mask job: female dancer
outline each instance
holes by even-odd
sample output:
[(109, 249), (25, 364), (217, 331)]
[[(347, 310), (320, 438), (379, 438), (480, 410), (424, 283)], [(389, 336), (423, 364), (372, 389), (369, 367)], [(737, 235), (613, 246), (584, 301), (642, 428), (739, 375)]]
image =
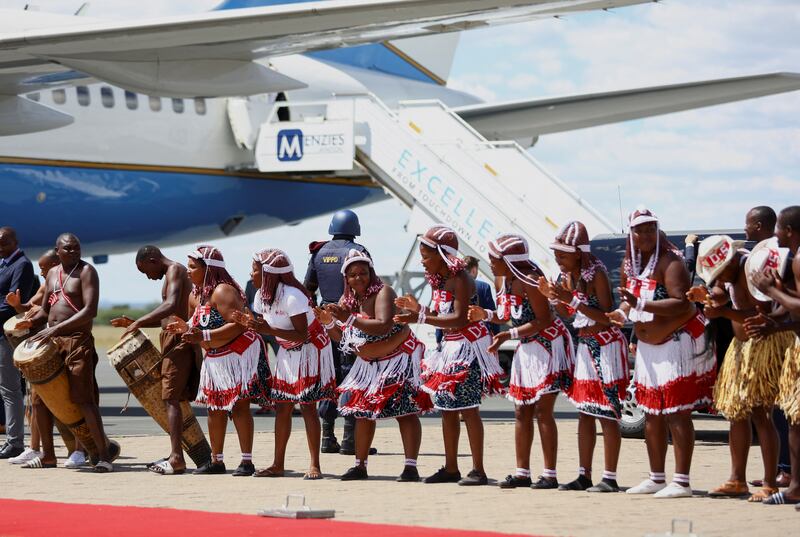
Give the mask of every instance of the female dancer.
[(246, 306), (245, 295), (227, 271), (221, 251), (211, 246), (201, 246), (187, 256), (189, 276), (194, 286), (188, 304), (195, 310), (188, 324), (179, 319), (167, 325), (167, 331), (183, 334), (183, 340), (201, 345), (206, 352), (201, 371), (197, 402), (206, 404), (208, 408), (208, 427), (213, 460), (193, 471), (200, 474), (222, 474), (226, 472), (223, 452), (228, 416), (232, 417), (238, 435), (242, 458), (233, 476), (251, 476), (255, 470), (252, 460), (254, 425), (250, 409), (251, 401), (258, 404), (267, 403), (267, 387), (270, 375), (264, 343), (254, 331), (244, 329), (232, 319)]
[(251, 277), (258, 290), (254, 299), (255, 319), (241, 312), (234, 316), (236, 322), (260, 333), (275, 336), (281, 347), (277, 353), (274, 376), (271, 381), (270, 398), (276, 405), (275, 438), (275, 453), (272, 465), (255, 473), (256, 477), (279, 477), (284, 475), (286, 447), (291, 433), (293, 407), (299, 403), (305, 424), (307, 441), (311, 462), (304, 478), (314, 480), (322, 478), (320, 459), (321, 428), (317, 408), (318, 401), (335, 398), (335, 374), (330, 339), (313, 314), (309, 293), (294, 276), (293, 267), (287, 255), (279, 249), (266, 249), (254, 254)]
[[(514, 475), (508, 475), (501, 488), (530, 487), (536, 489), (557, 489), (556, 460), (558, 434), (553, 409), (558, 392), (569, 388), (573, 361), (572, 341), (566, 327), (552, 312), (547, 299), (538, 288), (538, 281), (544, 274), (529, 258), (528, 245), (524, 238), (516, 235), (504, 235), (488, 244), (493, 275), (503, 278), (502, 293), (498, 298), (498, 312), (470, 307), (470, 321), (484, 320), (499, 324), (511, 320), (512, 328), (495, 335), (490, 352), (509, 339), (521, 339), (513, 360), (508, 398), (515, 403), (516, 428), (515, 441), (517, 469)], [(535, 483), (531, 480), (530, 455), (533, 439), (533, 416), (537, 418), (542, 445), (545, 468)]]
[(425, 348), (407, 326), (393, 322), (395, 293), (376, 276), (371, 258), (367, 253), (352, 249), (341, 266), (344, 277), (344, 293), (338, 305), (332, 304), (315, 311), (333, 339), (339, 341), (343, 350), (357, 355), (354, 365), (337, 390), (343, 395), (338, 409), (341, 415), (356, 417), (355, 441), (356, 447), (356, 464), (341, 477), (343, 481), (367, 479), (367, 457), (375, 434), (376, 420), (393, 418), (397, 419), (404, 448), (405, 460), (404, 470), (398, 478), (400, 482), (418, 481), (417, 461), (421, 440), (421, 426), (418, 415), (431, 407), (430, 397), (420, 390), (420, 367)]
[[(396, 299), (395, 304), (406, 311), (395, 316), (395, 322), (428, 324), (446, 330), (441, 351), (432, 352), (425, 358), (422, 389), (432, 396), (434, 407), (442, 412), (443, 434), (446, 460), (444, 467), (424, 480), (427, 483), (457, 482), (463, 486), (486, 485), (488, 481), (483, 465), (483, 426), (479, 411), (482, 396), (503, 392), (499, 379), (502, 373), (496, 353), (490, 352), (491, 337), (485, 325), (479, 322), (470, 323), (467, 316), (470, 301), (476, 302), (475, 282), (465, 269), (465, 264), (458, 256), (458, 238), (453, 230), (444, 226), (435, 226), (421, 237), (420, 252), (427, 279), (433, 289), (432, 308), (422, 307), (414, 297), (407, 295)], [(458, 468), (458, 443), (460, 432), (459, 415), (464, 416), (472, 453), (473, 468), (463, 480)]]
[[(578, 478), (562, 486), (560, 490), (586, 490), (590, 492), (619, 492), (616, 473), (621, 443), (619, 421), (629, 379), (627, 343), (621, 331), (609, 321), (605, 314), (613, 309), (613, 300), (607, 270), (601, 261), (590, 253), (588, 232), (582, 223), (575, 221), (564, 226), (551, 246), (562, 273), (554, 285), (541, 278), (540, 288), (555, 304), (557, 312), (563, 317), (574, 317), (572, 325), (578, 330), (578, 344), (573, 382), (567, 394), (579, 411), (578, 432), (579, 464)], [(596, 436), (595, 418), (599, 419), (603, 433), (605, 464), (602, 480), (594, 487), (592, 483), (591, 472)]]

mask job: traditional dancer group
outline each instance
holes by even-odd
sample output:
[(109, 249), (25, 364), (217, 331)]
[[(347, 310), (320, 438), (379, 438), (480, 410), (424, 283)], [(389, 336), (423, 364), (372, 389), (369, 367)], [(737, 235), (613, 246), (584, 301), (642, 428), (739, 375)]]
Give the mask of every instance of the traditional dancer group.
[[(162, 304), (140, 319), (117, 318), (111, 323), (131, 333), (144, 327), (161, 327), (162, 393), (169, 420), (171, 453), (149, 467), (160, 475), (186, 472), (181, 439), (181, 401), (193, 400), (207, 407), (211, 457), (193, 473), (225, 474), (224, 441), (228, 418), (233, 419), (243, 456), (233, 476), (283, 477), (294, 406), (300, 405), (310, 454), (306, 479), (321, 479), (319, 402), (337, 401), (340, 415), (355, 417), (355, 464), (340, 479), (368, 479), (367, 464), (377, 420), (397, 420), (405, 454), (398, 482), (420, 481), (417, 464), (422, 437), (419, 415), (434, 410), (441, 412), (445, 465), (423, 481), (471, 486), (489, 483), (483, 464), (483, 426), (479, 410), (483, 397), (504, 394), (516, 405), (516, 468), (499, 487), (620, 492), (616, 474), (621, 442), (619, 422), (630, 381), (646, 418), (645, 437), (650, 466), (649, 478), (625, 491), (629, 494), (651, 494), (657, 498), (689, 497), (694, 434), (691, 412), (714, 409), (730, 420), (731, 477), (709, 495), (740, 498), (768, 504), (800, 503), (800, 254), (800, 205), (783, 209), (775, 222), (748, 213), (748, 238), (760, 240), (751, 252), (728, 236), (714, 235), (698, 245), (697, 272), (706, 285), (693, 286), (683, 255), (667, 238), (651, 210), (633, 211), (619, 290), (612, 289), (607, 269), (591, 252), (587, 229), (578, 221), (566, 223), (550, 245), (561, 274), (550, 280), (530, 258), (527, 241), (519, 235), (503, 234), (487, 244), (497, 291), (497, 310), (484, 309), (477, 304), (475, 281), (465, 268), (455, 230), (437, 225), (420, 237), (419, 250), (433, 298), (427, 307), (411, 296), (399, 296), (377, 276), (369, 252), (352, 248), (339, 263), (344, 292), (339, 301), (317, 306), (311, 293), (295, 276), (294, 266), (284, 251), (270, 247), (253, 255), (251, 277), (257, 291), (250, 311), (242, 288), (231, 278), (220, 250), (202, 245), (188, 255), (187, 267), (168, 259), (154, 246), (143, 247), (136, 256), (137, 268), (151, 280), (163, 279)], [(31, 299), (13, 291), (6, 301), (27, 315), (17, 329), (46, 327), (30, 338), (32, 342), (53, 341), (66, 364), (72, 401), (79, 405), (98, 450), (95, 471), (109, 473), (118, 450), (105, 436), (98, 408), (94, 371), (97, 361), (91, 331), (99, 296), (97, 272), (81, 259), (78, 237), (65, 233), (44, 261), (45, 286)], [(556, 470), (558, 433), (553, 411), (558, 393), (564, 393), (578, 409), (579, 470), (574, 480), (559, 485)], [(254, 426), (250, 404), (276, 407), (274, 457), (271, 466), (257, 470), (252, 461)], [(43, 452), (23, 465), (28, 468), (55, 467), (52, 437), (53, 420), (45, 406), (37, 404), (34, 421)], [(779, 437), (771, 416), (777, 405), (789, 420), (791, 479), (783, 493), (777, 483)], [(744, 475), (753, 424), (758, 434), (765, 470), (760, 489), (751, 495)], [(718, 373), (709, 323), (720, 316), (732, 321), (734, 335)], [(502, 384), (497, 349), (507, 340), (517, 340), (507, 391)], [(445, 332), (441, 346), (427, 349), (414, 335), (414, 325), (428, 324)], [(473, 463), (463, 477), (457, 460), (461, 420), (466, 426)], [(533, 480), (530, 466), (535, 417), (541, 439), (543, 472)], [(592, 468), (598, 420), (603, 433), (604, 467), (599, 481)], [(333, 348), (355, 360), (348, 374), (337, 383)], [(675, 449), (675, 468), (670, 482), (664, 473), (669, 434)], [(264, 337), (276, 338), (279, 347), (271, 369)], [(620, 328), (632, 321), (635, 351)], [(508, 325), (493, 337), (487, 324)], [(629, 370), (629, 352), (635, 352), (633, 375)]]

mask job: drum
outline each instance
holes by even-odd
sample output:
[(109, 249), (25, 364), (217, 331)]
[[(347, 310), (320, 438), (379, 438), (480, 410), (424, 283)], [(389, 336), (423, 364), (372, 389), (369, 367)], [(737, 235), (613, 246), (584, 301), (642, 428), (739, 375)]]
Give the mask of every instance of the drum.
[[(116, 345), (108, 350), (108, 359), (141, 405), (165, 432), (169, 432), (166, 408), (161, 396), (162, 392), (161, 370), (162, 356), (147, 336), (140, 329), (128, 334)], [(211, 449), (189, 403), (183, 400), (180, 405), (183, 418), (182, 445), (187, 454), (198, 467), (210, 461)]]
[(39, 332), (44, 326), (44, 324), (38, 328), (31, 329), (15, 330), (15, 325), (24, 319), (24, 314), (19, 314), (9, 319), (4, 323), (3, 330), (6, 338), (9, 343), (14, 349), (27, 338)]
[(58, 353), (55, 344), (50, 341), (46, 341), (35, 345), (25, 342), (19, 345), (14, 351), (14, 363), (33, 387), (56, 419), (66, 425), (72, 433), (83, 445), (91, 457), (96, 458), (98, 450), (95, 443), (85, 422), (79, 407), (70, 398), (69, 385), (64, 362)]

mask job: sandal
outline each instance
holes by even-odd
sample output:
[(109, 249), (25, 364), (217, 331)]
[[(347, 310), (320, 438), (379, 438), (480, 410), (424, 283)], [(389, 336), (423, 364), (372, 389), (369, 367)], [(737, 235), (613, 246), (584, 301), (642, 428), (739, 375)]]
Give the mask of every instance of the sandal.
[(177, 475), (184, 474), (186, 470), (185, 468), (175, 469), (172, 465), (168, 460), (163, 460), (155, 464), (151, 465), (148, 469), (152, 472), (161, 475)]
[(722, 485), (713, 490), (708, 493), (708, 496), (714, 498), (739, 498), (749, 496), (749, 490), (746, 482), (729, 480)]
[(146, 468), (150, 469), (151, 468), (160, 464), (165, 461), (166, 461), (170, 458), (168, 457), (164, 457), (152, 462), (146, 464)]
[(284, 477), (286, 471), (282, 470), (278, 470), (273, 467), (269, 467), (258, 470), (253, 473), (253, 477), (270, 477), (268, 478)]
[(44, 463), (40, 457), (36, 457), (19, 466), (23, 469), (30, 469), (56, 468), (58, 463)]
[(94, 468), (95, 473), (108, 473), (113, 472), (113, 467), (111, 463), (107, 461), (99, 461)]
[(788, 498), (784, 492), (777, 492), (761, 502), (762, 504), (767, 505), (783, 505), (785, 504), (800, 505), (800, 498)]
[(320, 470), (316, 469), (312, 469), (310, 470), (304, 474), (304, 480), (319, 480), (323, 479), (323, 476)]
[(779, 492), (779, 488), (766, 487), (762, 487), (760, 490), (750, 496), (747, 501), (751, 503), (760, 503), (767, 499), (773, 494)]

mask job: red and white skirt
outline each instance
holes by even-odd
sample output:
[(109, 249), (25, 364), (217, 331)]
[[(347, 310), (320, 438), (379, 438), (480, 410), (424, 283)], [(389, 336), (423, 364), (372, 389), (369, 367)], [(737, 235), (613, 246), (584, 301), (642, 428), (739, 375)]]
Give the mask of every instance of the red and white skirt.
[(579, 412), (600, 418), (617, 419), (621, 417), (622, 403), (625, 399), (629, 380), (628, 353), (627, 341), (621, 331), (614, 327), (594, 334), (579, 337), (572, 385), (567, 395)]
[(638, 406), (648, 414), (665, 414), (703, 409), (711, 406), (713, 389), (716, 378), (716, 361), (711, 347), (706, 344), (705, 327), (705, 319), (700, 312), (675, 333), (666, 342), (659, 344), (638, 343), (633, 378)]
[(324, 400), (335, 399), (336, 382), (334, 361), (330, 340), (318, 321), (314, 321), (309, 327), (309, 340), (303, 343), (291, 342), (279, 339), (278, 342), (281, 346), (276, 356), (275, 370), (272, 376), (270, 387), (270, 399), (276, 403), (286, 403), (309, 404)]
[(517, 405), (534, 405), (543, 395), (568, 390), (571, 384), (574, 355), (571, 337), (562, 321), (556, 317), (553, 323), (536, 334), (524, 339), (517, 347), (513, 359), (507, 398)]
[(393, 418), (419, 414), (428, 411), (432, 408), (430, 397), (420, 389), (421, 362), (426, 347), (411, 332), (405, 342), (395, 351), (383, 358), (375, 360), (356, 359), (349, 373), (337, 389), (342, 401), (338, 408), (341, 415), (375, 420)]
[(438, 410), (462, 410), (479, 407), (483, 396), (505, 393), (500, 379), (503, 373), (497, 355), (488, 351), (492, 338), (484, 324), (480, 322), (471, 324), (460, 331), (446, 334), (440, 351), (428, 352), (423, 362), (422, 378), (423, 382), (421, 388), (431, 396), (434, 407)]
[(258, 334), (252, 331), (246, 331), (230, 343), (217, 349), (208, 350), (203, 361), (200, 374), (200, 383), (196, 402), (204, 404), (210, 409), (231, 411), (234, 405), (241, 399), (249, 399), (258, 404), (268, 404), (268, 385), (270, 381), (270, 373), (267, 361), (264, 342)]

